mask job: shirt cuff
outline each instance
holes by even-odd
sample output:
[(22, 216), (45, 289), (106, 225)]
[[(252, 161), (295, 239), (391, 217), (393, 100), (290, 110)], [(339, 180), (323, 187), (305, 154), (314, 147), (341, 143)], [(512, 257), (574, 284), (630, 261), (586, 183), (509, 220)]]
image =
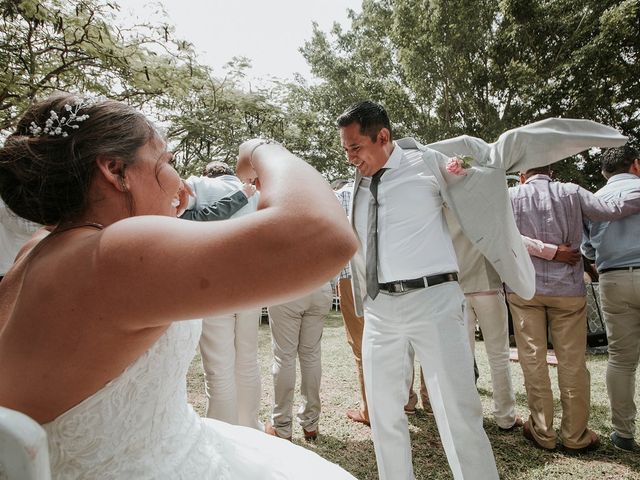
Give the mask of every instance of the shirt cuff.
[(522, 235), (522, 239), (525, 246), (529, 254), (547, 260), (551, 260), (554, 258), (558, 248), (557, 245), (549, 244), (543, 242), (539, 240), (533, 239)]

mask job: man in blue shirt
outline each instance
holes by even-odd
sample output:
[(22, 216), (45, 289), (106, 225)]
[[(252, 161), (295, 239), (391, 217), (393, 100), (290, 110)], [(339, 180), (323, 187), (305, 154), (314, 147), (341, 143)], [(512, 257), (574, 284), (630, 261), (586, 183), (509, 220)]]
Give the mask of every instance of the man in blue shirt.
[[(634, 401), (636, 372), (640, 356), (640, 241), (640, 213), (616, 221), (593, 222), (587, 223), (582, 250), (585, 256), (595, 261), (599, 274), (601, 302), (607, 328), (609, 358), (606, 375), (607, 388), (611, 406), (613, 431), (611, 438), (613, 445), (620, 449), (630, 451), (637, 449), (634, 441), (636, 408)], [(640, 156), (637, 150), (629, 146), (608, 149), (602, 157), (602, 173), (608, 181), (606, 185), (595, 194), (608, 202), (623, 199), (633, 191), (637, 191), (640, 185)]]

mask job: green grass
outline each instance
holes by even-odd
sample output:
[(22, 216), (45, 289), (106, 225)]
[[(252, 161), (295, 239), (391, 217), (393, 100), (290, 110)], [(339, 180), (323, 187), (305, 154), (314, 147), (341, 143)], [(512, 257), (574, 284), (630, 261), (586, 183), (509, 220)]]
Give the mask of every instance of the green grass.
[[(492, 444), (501, 479), (523, 480), (550, 479), (594, 480), (599, 479), (640, 479), (640, 453), (631, 454), (614, 449), (609, 440), (610, 428), (610, 414), (605, 382), (606, 355), (592, 355), (588, 357), (588, 366), (591, 373), (591, 412), (590, 427), (601, 436), (602, 446), (595, 452), (578, 457), (572, 457), (557, 453), (544, 452), (534, 448), (522, 437), (521, 430), (510, 433), (500, 432), (492, 417), (491, 384), (486, 354), (482, 341), (476, 344), (476, 356), (480, 374), (478, 386), (485, 416), (485, 428)], [(349, 421), (345, 415), (345, 410), (358, 407), (359, 392), (353, 357), (347, 342), (340, 313), (332, 312), (326, 322), (322, 344), (323, 376), (321, 393), (322, 405), (319, 441), (312, 445), (303, 440), (301, 427), (294, 425), (293, 441), (340, 465), (361, 480), (378, 478), (374, 452), (369, 428)], [(414, 470), (417, 479), (452, 479), (433, 417), (418, 409), (417, 415), (409, 418), (409, 427), (412, 439)], [(263, 390), (261, 420), (269, 419), (273, 389), (271, 366), (272, 359), (270, 333), (268, 325), (260, 325), (259, 358), (262, 374)], [(196, 356), (188, 376), (189, 399), (199, 413), (203, 414), (205, 406), (202, 368), (200, 358)], [(512, 375), (517, 401), (517, 413), (526, 419), (528, 412), (522, 374), (519, 364), (512, 362)], [(559, 399), (556, 368), (550, 367), (555, 399)], [(561, 411), (560, 402), (556, 400), (555, 426), (559, 426)], [(636, 439), (640, 438), (640, 422), (637, 423)], [(300, 402), (296, 392), (294, 412)]]

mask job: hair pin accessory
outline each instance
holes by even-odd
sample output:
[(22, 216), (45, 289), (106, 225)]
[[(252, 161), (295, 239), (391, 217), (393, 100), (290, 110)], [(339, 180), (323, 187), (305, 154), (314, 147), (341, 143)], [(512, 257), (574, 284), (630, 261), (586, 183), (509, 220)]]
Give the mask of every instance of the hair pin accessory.
[(40, 136), (45, 135), (67, 137), (70, 132), (79, 128), (79, 124), (89, 118), (88, 114), (79, 114), (81, 109), (89, 107), (95, 103), (95, 100), (77, 99), (72, 105), (68, 104), (64, 104), (63, 111), (60, 115), (52, 109), (49, 117), (45, 122), (44, 128), (40, 126), (35, 122), (31, 122), (29, 129), (32, 136)]

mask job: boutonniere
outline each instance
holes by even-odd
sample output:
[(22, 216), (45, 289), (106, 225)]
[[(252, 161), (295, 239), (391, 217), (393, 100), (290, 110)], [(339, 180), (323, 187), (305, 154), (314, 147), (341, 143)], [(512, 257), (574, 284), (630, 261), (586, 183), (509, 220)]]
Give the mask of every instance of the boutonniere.
[(451, 174), (459, 176), (467, 176), (467, 171), (471, 166), (471, 162), (473, 162), (472, 156), (458, 155), (449, 159), (446, 165), (446, 170)]

